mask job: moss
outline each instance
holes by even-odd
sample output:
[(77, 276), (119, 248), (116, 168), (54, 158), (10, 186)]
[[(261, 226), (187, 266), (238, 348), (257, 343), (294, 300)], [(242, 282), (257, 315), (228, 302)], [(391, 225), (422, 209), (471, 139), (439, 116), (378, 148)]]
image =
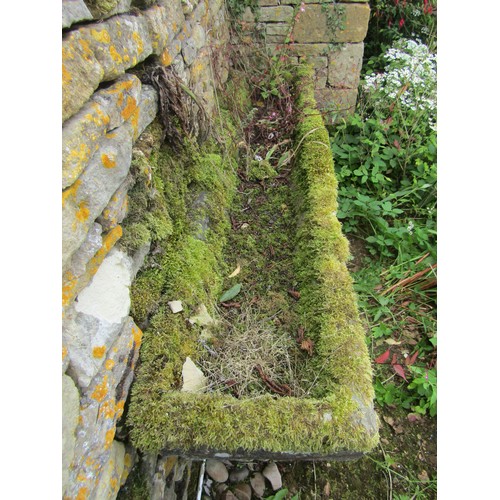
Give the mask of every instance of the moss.
[(94, 17), (98, 17), (109, 14), (113, 9), (115, 9), (119, 2), (118, 0), (88, 0), (85, 2)]
[(278, 175), (275, 169), (270, 165), (269, 161), (265, 160), (260, 161), (252, 160), (249, 166), (248, 173), (248, 178), (253, 181), (260, 181), (276, 177)]
[[(295, 451), (325, 454), (344, 450), (369, 451), (377, 444), (378, 433), (366, 420), (365, 408), (372, 403), (371, 369), (350, 277), (345, 264), (349, 254), (348, 245), (336, 216), (337, 185), (327, 131), (316, 108), (310, 70), (299, 70), (299, 119), (296, 130), (295, 143), (296, 156), (292, 176), (292, 195), (286, 185), (267, 191), (269, 205), (261, 203), (257, 219), (249, 221), (249, 231), (230, 231), (228, 212), (236, 188), (234, 160), (218, 151), (217, 143), (208, 143), (201, 149), (187, 142), (184, 153), (175, 158), (166, 147), (153, 153), (152, 166), (153, 194), (146, 189), (137, 197), (136, 206), (153, 239), (164, 235), (158, 254), (148, 258), (149, 270), (142, 272), (133, 288), (133, 312), (141, 318), (151, 315), (149, 327), (145, 331), (140, 355), (141, 363), (131, 393), (131, 401), (127, 418), (133, 444), (143, 451), (211, 449), (215, 451), (262, 450), (273, 452)], [(293, 331), (300, 324), (314, 343), (314, 356), (302, 356), (301, 374), (309, 388), (308, 398), (268, 397), (238, 399), (219, 393), (196, 395), (180, 393), (182, 365), (188, 355), (195, 361), (200, 355), (199, 330), (186, 322), (186, 318), (201, 302), (210, 309), (220, 293), (227, 264), (220, 258), (229, 234), (226, 262), (234, 266), (235, 249), (243, 261), (238, 279), (249, 285), (241, 292), (242, 300), (260, 296), (262, 314), (270, 314), (278, 306), (288, 319), (282, 324)], [(167, 207), (172, 233), (154, 231), (144, 215), (152, 206), (159, 214)], [(165, 303), (170, 300), (181, 300), (186, 310), (173, 315)], [(285, 292), (291, 285), (300, 291), (300, 300), (293, 307)], [(272, 267), (265, 257), (271, 249), (284, 264)], [(247, 209), (238, 199), (233, 209), (241, 216)], [(256, 272), (269, 276), (269, 281), (253, 280)], [(262, 197), (259, 185), (247, 198)], [(224, 140), (230, 141), (234, 138), (228, 132)], [(272, 249), (262, 248), (262, 240)]]

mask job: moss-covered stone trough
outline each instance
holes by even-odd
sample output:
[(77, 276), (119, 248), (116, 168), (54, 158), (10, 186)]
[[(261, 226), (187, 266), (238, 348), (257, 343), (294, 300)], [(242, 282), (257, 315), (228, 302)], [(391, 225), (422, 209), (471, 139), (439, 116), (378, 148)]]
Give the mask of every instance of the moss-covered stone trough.
[[(373, 407), (372, 371), (351, 279), (346, 264), (349, 257), (348, 243), (337, 219), (337, 185), (327, 131), (315, 103), (310, 70), (301, 70), (298, 77), (296, 105), (299, 111), (292, 147), (293, 159), (287, 184), (279, 188), (287, 191), (291, 214), (286, 220), (293, 240), (288, 247), (293, 250), (287, 264), (294, 276), (293, 288), (295, 293), (290, 335), (294, 343), (298, 328), (309, 343), (310, 349), (293, 354), (307, 369), (306, 378), (314, 381), (312, 388), (298, 396), (270, 392), (256, 396), (209, 389), (196, 393), (182, 391), (182, 367), (187, 357), (198, 363), (217, 346), (207, 345), (202, 328), (188, 320), (203, 303), (213, 317), (225, 311), (217, 299), (234, 281), (226, 279), (235, 264), (231, 259), (238, 251), (229, 235), (234, 229), (229, 220), (229, 211), (237, 193), (236, 164), (231, 154), (219, 154), (214, 144), (187, 156), (188, 165), (176, 170), (176, 155), (158, 151), (153, 169), (153, 187), (156, 193), (164, 194), (170, 214), (163, 242), (158, 243), (158, 256), (152, 257), (132, 288), (132, 310), (136, 320), (145, 330), (139, 366), (127, 414), (127, 423), (133, 445), (145, 452), (187, 456), (192, 458), (223, 457), (236, 459), (311, 460), (350, 460), (372, 450), (378, 442), (378, 423)], [(181, 300), (185, 310), (175, 314), (167, 306), (171, 300)], [(266, 275), (266, 269), (257, 267), (248, 273)], [(163, 205), (156, 203), (155, 209), (162, 213)], [(131, 227), (137, 229), (138, 224), (132, 219)], [(146, 203), (142, 209), (152, 211)], [(241, 303), (251, 297), (243, 295)]]

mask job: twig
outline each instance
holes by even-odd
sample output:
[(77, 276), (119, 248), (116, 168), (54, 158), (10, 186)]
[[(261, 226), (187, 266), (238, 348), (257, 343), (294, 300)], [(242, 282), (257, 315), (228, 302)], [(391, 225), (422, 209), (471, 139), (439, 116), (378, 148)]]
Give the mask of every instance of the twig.
[(415, 281), (419, 278), (423, 276), (430, 271), (434, 270), (437, 266), (437, 262), (436, 264), (434, 264), (422, 271), (420, 271), (409, 277), (402, 280), (401, 280), (380, 294), (380, 295), (384, 295), (390, 292), (399, 287), (403, 287)]

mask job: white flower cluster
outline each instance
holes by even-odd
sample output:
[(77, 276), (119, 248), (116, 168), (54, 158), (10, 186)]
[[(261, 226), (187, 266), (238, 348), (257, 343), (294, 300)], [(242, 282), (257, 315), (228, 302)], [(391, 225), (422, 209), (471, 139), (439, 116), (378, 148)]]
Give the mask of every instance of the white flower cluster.
[(372, 74), (366, 77), (363, 89), (372, 99), (375, 103), (398, 99), (403, 107), (415, 111), (420, 110), (427, 111), (429, 115), (429, 122), (432, 128), (435, 129), (436, 118), (437, 88), (437, 77), (436, 56), (430, 52), (426, 45), (414, 40), (402, 39), (395, 42), (392, 47), (387, 50), (383, 57), (387, 62), (384, 73)]

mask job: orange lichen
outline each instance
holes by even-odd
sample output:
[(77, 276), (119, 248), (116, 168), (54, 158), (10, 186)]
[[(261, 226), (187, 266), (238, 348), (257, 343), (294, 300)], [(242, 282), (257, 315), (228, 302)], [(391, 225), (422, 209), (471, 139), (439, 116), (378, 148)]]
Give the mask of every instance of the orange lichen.
[(116, 429), (117, 428), (112, 428), (106, 432), (105, 439), (104, 448), (107, 449), (110, 447), (113, 441), (115, 435)]
[(117, 404), (116, 402), (115, 409), (117, 418), (120, 418), (123, 413), (124, 409), (125, 400), (120, 400)]
[(131, 96), (127, 96), (126, 105), (122, 111), (121, 114), (124, 119), (124, 120), (128, 120), (137, 107), (137, 103), (135, 99)]
[(105, 367), (107, 370), (111, 370), (114, 366), (115, 364), (114, 360), (110, 359), (108, 359), (105, 363)]
[(127, 468), (132, 466), (132, 456), (128, 453), (126, 453), (124, 459), (124, 464)]
[(67, 271), (63, 277), (62, 296), (62, 302), (63, 308), (66, 307), (76, 294), (75, 295), (75, 290), (78, 280), (70, 271)]
[(108, 385), (107, 387), (108, 380), (108, 376), (106, 375), (103, 379), (102, 383), (97, 385), (93, 392), (91, 396), (94, 399), (99, 402), (102, 402), (107, 395), (108, 393)]
[(62, 349), (62, 360), (64, 360), (68, 354), (68, 350), (66, 346), (63, 346)]
[(79, 203), (79, 207), (75, 215), (76, 219), (81, 223), (85, 222), (88, 218), (90, 214), (86, 201), (82, 201)]
[(132, 334), (137, 347), (137, 348), (140, 347), (142, 341), (143, 333), (140, 328), (136, 325), (134, 323), (134, 326), (132, 328)]
[(123, 60), (121, 56), (118, 52), (114, 46), (110, 46), (109, 51), (112, 58), (116, 63), (120, 64), (124, 61)]
[(89, 159), (92, 153), (90, 149), (86, 144), (82, 143), (81, 143), (78, 149), (72, 149), (69, 154), (69, 155), (73, 162), (75, 162), (78, 164), (86, 163)]
[(71, 75), (67, 69), (66, 68), (64, 64), (62, 64), (62, 79), (63, 85), (65, 85), (69, 84), (72, 80), (73, 79)]
[(113, 477), (113, 478), (110, 479), (110, 485), (113, 490), (117, 490), (118, 484), (117, 479)]
[(99, 417), (100, 417), (107, 419), (113, 419), (116, 413), (115, 405), (110, 401), (106, 401), (100, 405), (99, 412)]
[(173, 61), (173, 59), (168, 49), (165, 49), (162, 53), (160, 57), (160, 62), (161, 60), (162, 65), (167, 66), (171, 65)]
[(94, 57), (94, 54), (90, 47), (90, 45), (88, 41), (83, 39), (79, 39), (78, 41), (83, 50), (83, 55), (84, 57), (87, 61)]
[(74, 183), (74, 184), (65, 190), (62, 194), (62, 203), (63, 207), (64, 207), (66, 203), (70, 198), (75, 199), (76, 197), (76, 193), (82, 181), (78, 180)]
[(77, 481), (83, 482), (87, 480), (87, 476), (83, 473), (80, 472), (77, 477)]
[(100, 31), (99, 31), (95, 29), (91, 29), (91, 36), (97, 41), (101, 43), (105, 43), (108, 44), (111, 42), (111, 38), (108, 32), (104, 29)]
[(137, 46), (138, 54), (141, 54), (144, 50), (144, 44), (142, 39), (138, 32), (134, 31), (132, 34), (132, 37), (135, 42), (136, 42)]
[(139, 127), (139, 121), (140, 109), (138, 106), (132, 113), (130, 118), (130, 122), (133, 128), (134, 132), (134, 139), (136, 139), (138, 135)]
[(106, 351), (106, 346), (102, 345), (103, 346), (99, 346), (93, 347), (92, 352), (94, 357), (99, 359), (101, 358), (105, 355)]
[(101, 156), (101, 161), (103, 166), (108, 169), (114, 168), (116, 166), (116, 162), (114, 158), (109, 155), (103, 153)]
[(86, 500), (88, 496), (88, 488), (86, 487), (81, 487), (78, 492), (76, 499), (77, 500)]

